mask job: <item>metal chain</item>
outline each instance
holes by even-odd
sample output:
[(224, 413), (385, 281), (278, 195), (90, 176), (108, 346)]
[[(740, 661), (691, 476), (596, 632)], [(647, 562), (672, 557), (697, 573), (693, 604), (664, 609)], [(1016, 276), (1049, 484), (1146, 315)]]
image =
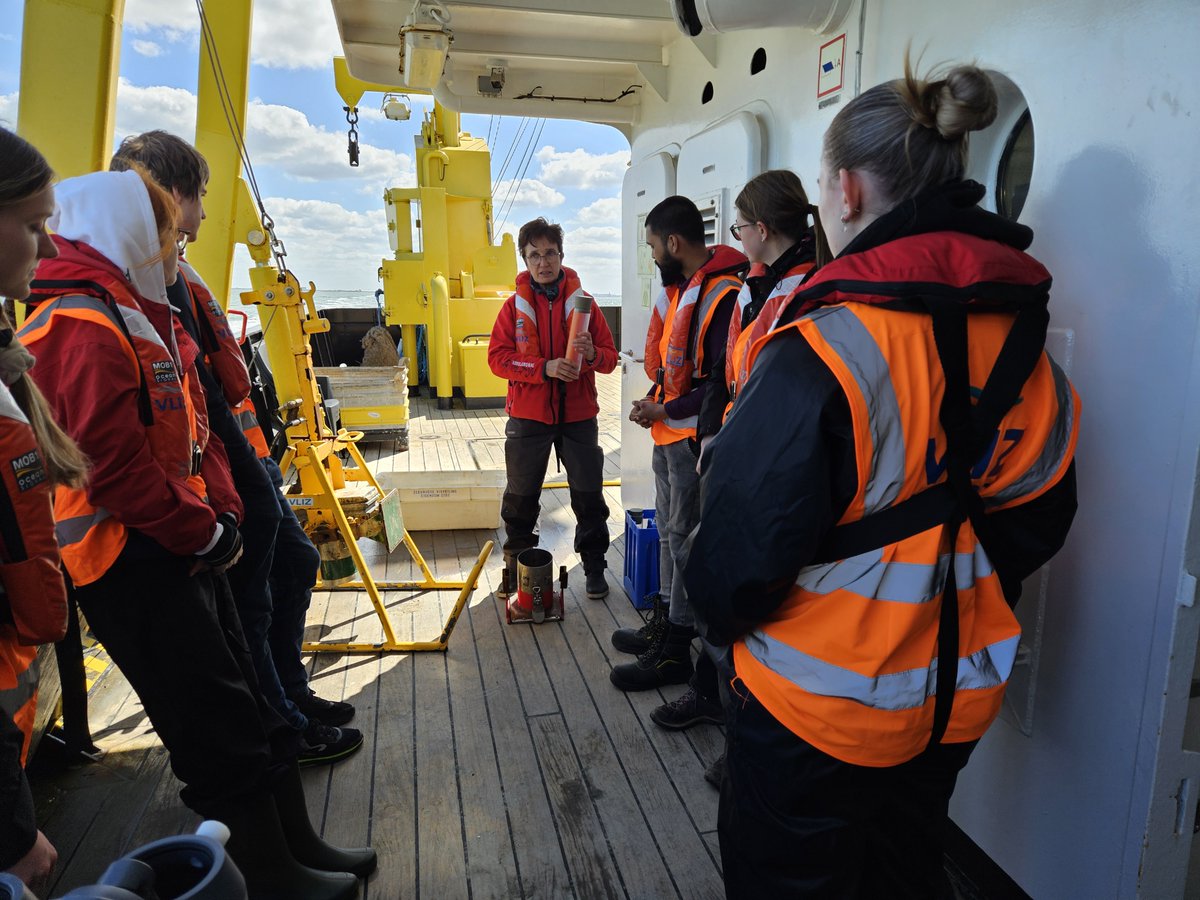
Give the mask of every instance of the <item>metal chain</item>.
[(358, 119), (358, 112), (357, 107), (351, 107), (347, 106), (342, 108), (344, 109), (349, 126), (348, 137), (348, 145), (349, 165), (352, 167), (358, 167), (359, 163), (359, 149), (357, 125)]
[(266, 211), (260, 201), (259, 206), (261, 220), (279, 275), (281, 283), (287, 270), (285, 260), (287, 253), (284, 243), (276, 234), (274, 229), (275, 224), (272, 218)]

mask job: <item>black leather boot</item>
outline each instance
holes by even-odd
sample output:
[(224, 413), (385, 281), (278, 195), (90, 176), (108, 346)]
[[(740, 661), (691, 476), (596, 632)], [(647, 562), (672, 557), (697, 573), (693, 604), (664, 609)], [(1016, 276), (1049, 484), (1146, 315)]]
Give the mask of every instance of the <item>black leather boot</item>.
[(615, 666), (610, 673), (610, 681), (619, 689), (625, 691), (637, 691), (653, 689), (667, 685), (689, 682), (694, 670), (690, 652), (690, 644), (695, 635), (695, 630), (689, 626), (681, 626), (668, 622), (667, 628), (661, 631), (656, 642), (633, 662)]
[(651, 617), (644, 625), (637, 629), (623, 628), (614, 631), (611, 637), (611, 644), (620, 652), (638, 655), (644, 653), (656, 642), (659, 634), (667, 628), (668, 604), (655, 595), (653, 602), (653, 609)]
[(348, 872), (359, 877), (366, 877), (377, 868), (377, 853), (371, 848), (338, 848), (326, 842), (315, 832), (309, 819), (299, 767), (292, 764), (273, 790), (275, 804), (289, 849), (297, 861), (306, 866), (326, 872)]
[(293, 856), (283, 830), (274, 799), (270, 794), (262, 793), (227, 801), (205, 812), (206, 816), (222, 822), (230, 829), (231, 836), (225, 848), (245, 879), (249, 900), (353, 900), (359, 896), (358, 878), (347, 871), (330, 872), (317, 870), (301, 864)]

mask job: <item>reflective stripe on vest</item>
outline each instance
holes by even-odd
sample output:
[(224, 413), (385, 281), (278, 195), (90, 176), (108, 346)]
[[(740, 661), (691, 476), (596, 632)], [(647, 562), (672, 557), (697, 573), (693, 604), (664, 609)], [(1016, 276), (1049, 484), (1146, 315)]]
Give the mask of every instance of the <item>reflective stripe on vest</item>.
[(35, 697), (39, 680), (39, 675), (36, 657), (36, 647), (32, 652), (32, 658), (28, 667), (21, 671), (15, 673), (15, 683), (7, 678), (8, 686), (0, 686), (0, 707), (10, 718), (15, 719), (22, 707)]
[[(205, 496), (205, 485), (199, 474), (200, 448), (197, 421), (187, 376), (180, 372), (177, 357), (165, 344), (153, 324), (134, 304), (133, 299), (114, 294), (115, 304), (90, 295), (64, 295), (42, 301), (19, 334), (36, 357), (39, 343), (48, 338), (58, 317), (82, 320), (110, 330), (148, 390), (151, 421), (143, 426), (150, 451), (165, 473), (201, 498)], [(104, 575), (124, 549), (128, 537), (124, 525), (106, 510), (91, 505), (85, 488), (58, 487), (55, 492), (54, 515), (62, 561), (77, 587), (92, 583)]]
[(260, 459), (270, 456), (270, 450), (261, 426), (257, 418), (256, 410), (251, 399), (248, 397), (232, 409), (242, 431)]
[(730, 323), (730, 339), (727, 343), (725, 375), (728, 383), (730, 400), (724, 412), (727, 416), (738, 393), (742, 390), (749, 375), (747, 360), (750, 348), (755, 341), (773, 329), (787, 298), (805, 279), (815, 264), (806, 261), (788, 272), (768, 295), (755, 319), (742, 328), (741, 322), (744, 311), (751, 301), (749, 285), (743, 285), (738, 297), (738, 307)]
[[(837, 759), (864, 766), (893, 766), (915, 757), (929, 742), (936, 696), (937, 640), (942, 596), (951, 559), (955, 567), (960, 626), (957, 688), (943, 742), (978, 740), (997, 715), (1016, 654), (1021, 631), (1001, 591), (999, 577), (968, 521), (960, 527), (955, 548), (949, 548), (943, 525), (855, 557), (803, 568), (779, 610), (733, 648), (737, 673), (773, 716), (797, 735)], [(945, 479), (945, 436), (939, 416), (943, 383), (929, 316), (852, 303), (818, 309), (753, 343), (749, 368), (768, 341), (798, 330), (835, 376), (848, 403), (854, 430), (857, 488), (841, 522), (853, 522), (898, 503)], [(1070, 464), (1077, 436), (1078, 402), (1069, 383), (1044, 352), (1013, 408), (1001, 420), (997, 439), (972, 470), (973, 483), (987, 504), (1023, 503), (1056, 484)], [(1011, 314), (981, 313), (968, 316), (970, 383), (984, 385), (1014, 318)]]
[[(670, 299), (663, 317), (662, 333), (658, 345), (658, 357), (665, 371), (662, 396), (657, 399), (664, 404), (690, 392), (693, 387), (693, 373), (702, 370), (706, 335), (719, 306), (719, 301), (731, 291), (740, 289), (740, 280), (730, 276), (721, 276), (711, 280), (701, 279), (691, 284), (685, 292)], [(680, 419), (668, 418), (653, 424), (651, 431), (655, 443), (661, 445), (695, 437), (698, 415)], [(692, 331), (692, 318), (699, 315), (699, 325)], [(665, 291), (659, 302), (667, 296)]]
[(20, 754), (21, 765), (25, 766), (35, 724), (39, 675), (37, 660), (37, 646), (21, 646), (11, 625), (0, 626), (0, 707), (22, 733), (23, 739)]

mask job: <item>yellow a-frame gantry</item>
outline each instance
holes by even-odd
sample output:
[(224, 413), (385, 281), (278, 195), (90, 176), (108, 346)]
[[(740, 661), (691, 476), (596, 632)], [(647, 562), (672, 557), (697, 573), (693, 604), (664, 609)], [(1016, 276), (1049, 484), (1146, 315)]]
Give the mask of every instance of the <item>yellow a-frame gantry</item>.
[[(286, 496), (292, 506), (306, 512), (308, 533), (324, 526), (337, 532), (345, 544), (361, 579), (334, 584), (318, 584), (318, 589), (367, 591), (385, 636), (381, 642), (305, 642), (305, 651), (353, 653), (443, 651), (494, 546), (487, 540), (465, 581), (439, 581), (434, 576), (411, 535), (402, 525), (395, 491), (386, 495), (369, 469), (357, 445), (363, 434), (339, 429), (336, 433), (328, 426), (313, 373), (310, 334), (327, 331), (330, 323), (317, 315), (313, 299), (316, 287), (301, 288), (294, 274), (263, 263), (250, 270), (252, 290), (241, 294), (242, 303), (262, 308), (263, 333), (285, 416), (289, 447), (280, 465), (285, 474), (294, 466), (299, 479)], [(458, 591), (458, 597), (435, 640), (398, 641), (380, 590)], [(382, 537), (389, 551), (398, 546), (394, 531), (402, 531), (402, 540), (423, 577), (417, 582), (376, 582), (357, 542), (359, 537)], [(351, 514), (346, 512), (347, 488), (358, 484), (379, 501), (373, 513)], [(266, 256), (266, 248), (250, 246), (255, 259)], [(343, 464), (341, 452), (349, 453), (352, 465)]]

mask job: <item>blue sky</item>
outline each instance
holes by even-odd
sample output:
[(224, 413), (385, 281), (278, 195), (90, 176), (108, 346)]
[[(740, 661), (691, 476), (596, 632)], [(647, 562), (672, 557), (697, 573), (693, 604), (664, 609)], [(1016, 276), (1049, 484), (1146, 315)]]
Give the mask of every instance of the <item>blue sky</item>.
[[(381, 196), (386, 187), (416, 184), (412, 166), (413, 137), (430, 99), (415, 97), (410, 122), (388, 122), (379, 111), (377, 95), (367, 95), (360, 111), (361, 165), (353, 170), (347, 164), (345, 114), (333, 84), (331, 58), (341, 53), (330, 3), (319, 0), (257, 0), (255, 12), (246, 139), (266, 206), (289, 250), (289, 260), (302, 280), (314, 280), (322, 291), (375, 289), (378, 261), (389, 252)], [(540, 214), (565, 226), (567, 258), (594, 293), (620, 292), (620, 186), (628, 158), (628, 144), (622, 135), (608, 126), (546, 120), (536, 143), (525, 154), (536, 120), (526, 126), (506, 171), (500, 167), (521, 130), (521, 119), (464, 115), (463, 130), (485, 138), (491, 135), (497, 210), (505, 196), (513, 198), (503, 231), (514, 231), (526, 220)], [(199, 55), (195, 0), (126, 0), (115, 137), (159, 127), (192, 140)], [(16, 125), (23, 0), (0, 0), (0, 123)], [(243, 250), (236, 257), (234, 285), (244, 284), (248, 257)], [(516, 180), (526, 159), (525, 178), (513, 186)]]

